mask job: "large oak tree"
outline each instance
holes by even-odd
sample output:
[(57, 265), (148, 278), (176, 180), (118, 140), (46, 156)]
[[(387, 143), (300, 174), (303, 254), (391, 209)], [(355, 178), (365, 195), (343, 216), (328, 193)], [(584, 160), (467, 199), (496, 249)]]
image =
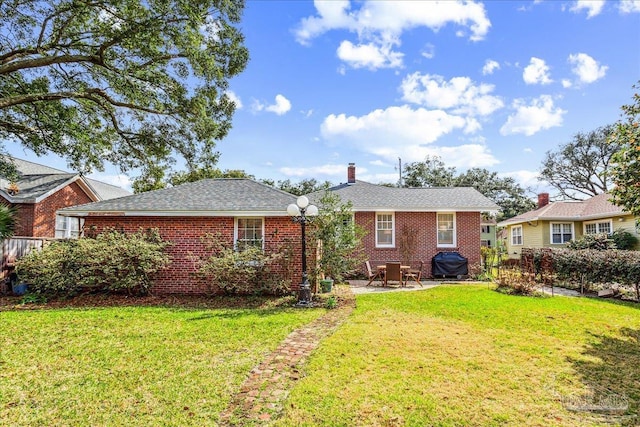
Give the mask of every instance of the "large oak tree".
[(242, 34), (235, 25), (240, 21), (244, 0), (52, 0), (46, 1), (0, 0), (0, 140), (17, 142), (39, 154), (54, 153), (66, 158), (71, 169), (84, 172), (102, 169), (105, 161), (117, 164), (124, 171), (138, 169), (143, 175), (165, 170), (182, 157), (188, 169), (216, 164), (215, 141), (224, 137), (230, 128), (235, 105), (226, 94), (229, 79), (245, 69), (249, 57)]
[(558, 191), (558, 195), (564, 199), (578, 200), (597, 195), (609, 191), (612, 183), (609, 177), (612, 157), (619, 149), (619, 145), (610, 141), (614, 129), (614, 125), (608, 125), (587, 133), (579, 133), (575, 134), (572, 141), (560, 146), (557, 151), (547, 151), (538, 180), (547, 182)]

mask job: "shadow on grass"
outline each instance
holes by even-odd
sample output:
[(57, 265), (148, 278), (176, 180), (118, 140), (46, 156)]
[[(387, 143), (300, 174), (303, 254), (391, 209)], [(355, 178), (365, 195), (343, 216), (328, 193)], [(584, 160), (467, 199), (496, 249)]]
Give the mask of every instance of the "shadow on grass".
[(608, 414), (612, 419), (619, 418), (620, 425), (638, 425), (640, 418), (640, 329), (622, 328), (617, 336), (591, 334), (592, 342), (582, 351), (583, 357), (569, 359), (588, 392), (582, 399), (583, 406), (591, 407), (584, 412), (590, 412), (596, 415)]

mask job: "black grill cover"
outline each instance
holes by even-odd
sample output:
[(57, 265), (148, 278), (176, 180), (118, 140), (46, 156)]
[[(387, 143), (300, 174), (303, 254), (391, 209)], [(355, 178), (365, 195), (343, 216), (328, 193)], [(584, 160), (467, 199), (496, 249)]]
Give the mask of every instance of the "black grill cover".
[(436, 277), (441, 276), (462, 276), (468, 274), (468, 260), (460, 254), (456, 252), (440, 252), (432, 258), (432, 276)]

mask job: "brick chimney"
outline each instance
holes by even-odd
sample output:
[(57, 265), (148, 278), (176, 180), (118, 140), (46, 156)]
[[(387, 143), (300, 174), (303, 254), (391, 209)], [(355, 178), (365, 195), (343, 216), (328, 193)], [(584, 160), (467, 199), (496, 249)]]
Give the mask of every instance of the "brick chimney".
[(356, 170), (355, 163), (349, 163), (348, 168), (347, 179), (347, 183), (350, 184), (354, 184), (356, 181)]
[(539, 209), (549, 204), (549, 193), (542, 193), (538, 194), (538, 209)]

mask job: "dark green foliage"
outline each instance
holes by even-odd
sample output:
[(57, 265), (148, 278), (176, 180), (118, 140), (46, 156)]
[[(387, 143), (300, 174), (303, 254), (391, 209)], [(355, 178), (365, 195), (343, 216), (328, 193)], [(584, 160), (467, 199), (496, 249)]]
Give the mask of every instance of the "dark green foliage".
[[(574, 283), (580, 286), (582, 292), (587, 292), (597, 284), (604, 284), (608, 286), (617, 283), (635, 289), (636, 296), (640, 302), (640, 252), (623, 250), (609, 249), (598, 250), (594, 249), (557, 249), (551, 251), (553, 262), (553, 268), (556, 280), (560, 282)], [(542, 250), (538, 249), (531, 249), (539, 258)]]
[(203, 244), (209, 249), (210, 255), (196, 259), (199, 265), (197, 273), (198, 277), (206, 281), (210, 292), (215, 293), (220, 291), (230, 295), (281, 295), (290, 292), (293, 260), (293, 252), (292, 245), (287, 242), (281, 247), (269, 253), (264, 252), (261, 248), (249, 246), (240, 251), (234, 248), (232, 242), (228, 242), (218, 235), (209, 234), (202, 238)]
[(18, 261), (16, 266), (19, 279), (29, 284), (29, 289), (35, 293), (56, 294), (72, 294), (85, 289), (92, 290), (125, 291), (146, 294), (151, 288), (153, 276), (169, 264), (169, 256), (163, 251), (167, 244), (163, 242), (156, 230), (143, 231), (133, 234), (127, 234), (108, 229), (94, 238), (84, 238), (76, 240), (54, 241), (39, 251), (33, 251)]
[(16, 209), (0, 203), (0, 239), (4, 239), (9, 237), (13, 235), (16, 224)]
[(620, 149), (613, 157), (614, 166), (610, 173), (615, 185), (611, 192), (613, 196), (613, 203), (624, 208), (628, 212), (640, 217), (640, 109), (640, 93), (637, 92), (640, 87), (640, 80), (634, 87), (637, 91), (633, 96), (634, 103), (621, 107), (626, 118), (617, 123), (612, 139), (612, 144), (620, 145)]
[(329, 191), (325, 191), (318, 203), (319, 215), (313, 221), (310, 231), (310, 242), (321, 241), (320, 257), (316, 269), (317, 274), (323, 273), (338, 283), (342, 281), (346, 275), (350, 274), (359, 269), (365, 260), (363, 251), (362, 238), (366, 231), (353, 221), (352, 202), (343, 203), (338, 195)]
[(39, 155), (53, 153), (66, 158), (71, 169), (84, 172), (102, 169), (105, 161), (119, 165), (123, 170), (140, 170), (146, 181), (155, 182), (180, 159), (184, 160), (187, 170), (215, 164), (219, 154), (214, 150), (215, 142), (228, 134), (235, 105), (226, 93), (229, 79), (243, 71), (249, 58), (243, 36), (237, 27), (244, 7), (244, 0), (110, 0), (93, 2), (64, 0), (36, 1), (0, 0), (0, 139), (15, 141)]
[(624, 250), (631, 250), (635, 249), (638, 243), (638, 239), (635, 235), (628, 231), (622, 229), (618, 229), (613, 232), (611, 236), (614, 242), (617, 249)]

